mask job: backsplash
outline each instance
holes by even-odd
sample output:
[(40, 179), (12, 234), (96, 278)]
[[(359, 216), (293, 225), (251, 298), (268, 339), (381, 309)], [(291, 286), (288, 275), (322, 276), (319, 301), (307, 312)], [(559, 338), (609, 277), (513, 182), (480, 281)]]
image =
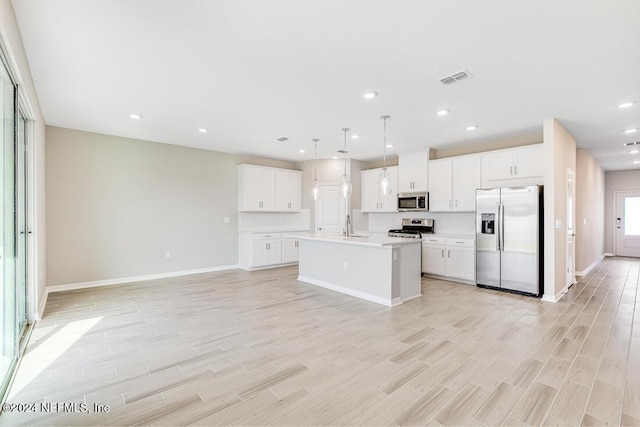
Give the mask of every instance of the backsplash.
[(303, 209), (299, 212), (288, 213), (268, 212), (238, 212), (238, 231), (285, 230), (310, 230), (310, 213), (309, 209)]
[(426, 218), (435, 220), (435, 234), (441, 234), (464, 235), (475, 236), (475, 213), (471, 212), (439, 213), (433, 212), (403, 212), (399, 213), (368, 213), (368, 231), (373, 232), (387, 232), (391, 229), (397, 229), (402, 228), (402, 218)]

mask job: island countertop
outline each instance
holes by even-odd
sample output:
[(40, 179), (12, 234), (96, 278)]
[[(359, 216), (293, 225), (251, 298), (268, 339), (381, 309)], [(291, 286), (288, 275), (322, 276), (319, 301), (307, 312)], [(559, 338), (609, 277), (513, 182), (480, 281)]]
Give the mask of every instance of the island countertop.
[(394, 246), (414, 244), (421, 244), (423, 240), (419, 239), (392, 237), (384, 235), (377, 235), (365, 236), (353, 235), (346, 237), (340, 234), (311, 234), (307, 235), (299, 234), (291, 235), (300, 240), (309, 240), (339, 243), (354, 245), (377, 246), (377, 247), (386, 246)]

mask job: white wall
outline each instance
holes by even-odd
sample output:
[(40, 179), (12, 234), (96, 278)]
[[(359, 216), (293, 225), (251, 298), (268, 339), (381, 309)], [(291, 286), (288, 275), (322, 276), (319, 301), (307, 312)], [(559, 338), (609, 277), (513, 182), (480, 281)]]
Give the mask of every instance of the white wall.
[[(543, 148), (544, 174), (544, 294), (545, 300), (556, 301), (561, 298), (566, 287), (567, 249), (566, 197), (567, 169), (576, 170), (576, 139), (555, 119), (546, 119), (543, 124), (544, 142)], [(559, 220), (559, 228), (553, 225)]]
[(606, 172), (605, 177), (605, 238), (604, 249), (606, 253), (616, 254), (613, 244), (613, 239), (615, 223), (614, 218), (615, 212), (614, 205), (615, 201), (614, 194), (615, 191), (635, 190), (640, 190), (640, 170), (631, 170), (627, 171), (620, 171)]
[(32, 266), (29, 289), (29, 293), (35, 293), (34, 304), (30, 307), (32, 316), (36, 316), (40, 308), (44, 306), (45, 291), (47, 278), (46, 273), (45, 192), (45, 125), (23, 45), (21, 36), (12, 5), (10, 0), (0, 0), (0, 41), (2, 49), (8, 58), (13, 77), (19, 85), (19, 93), (21, 100), (28, 107), (25, 112), (30, 122), (31, 163), (29, 164), (31, 173), (30, 204), (33, 213), (29, 223), (33, 239), (29, 242), (32, 255)]
[[(174, 272), (238, 264), (237, 164), (246, 163), (295, 169), (292, 163), (273, 160), (252, 158), (216, 152), (47, 126), (47, 265), (48, 285), (62, 285)], [(223, 217), (229, 217), (230, 223), (224, 223)], [(167, 251), (172, 253), (169, 259), (164, 256)]]
[(576, 273), (581, 273), (603, 257), (604, 251), (605, 211), (605, 173), (589, 153), (583, 149), (578, 149), (576, 159), (576, 232), (575, 245), (576, 249), (575, 266)]

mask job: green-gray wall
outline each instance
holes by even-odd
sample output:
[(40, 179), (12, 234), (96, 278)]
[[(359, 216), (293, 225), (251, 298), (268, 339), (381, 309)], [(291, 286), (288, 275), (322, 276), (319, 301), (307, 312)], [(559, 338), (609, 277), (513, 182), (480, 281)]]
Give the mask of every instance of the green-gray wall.
[[(47, 193), (47, 285), (71, 284), (232, 265), (238, 263), (237, 190), (237, 164), (248, 163), (294, 169), (293, 163), (230, 154), (54, 127), (47, 127), (46, 189)], [(230, 223), (223, 223), (223, 217), (229, 217)], [(165, 258), (165, 252), (171, 252), (171, 258)]]

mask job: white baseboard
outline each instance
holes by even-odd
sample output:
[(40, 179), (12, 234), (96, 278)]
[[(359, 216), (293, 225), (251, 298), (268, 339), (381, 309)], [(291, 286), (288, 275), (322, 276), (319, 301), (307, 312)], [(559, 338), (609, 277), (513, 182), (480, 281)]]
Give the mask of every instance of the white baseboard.
[(47, 286), (46, 291), (47, 295), (50, 293), (71, 290), (90, 288), (102, 286), (116, 285), (128, 283), (132, 283), (151, 280), (167, 278), (198, 274), (219, 271), (238, 269), (239, 265), (229, 265), (225, 266), (221, 266), (198, 269), (170, 272), (157, 274), (128, 277), (95, 281), (67, 284)]
[(542, 301), (556, 303), (566, 294), (568, 290), (569, 289), (566, 285), (561, 291), (554, 295), (544, 294), (543, 295), (541, 299)]
[(603, 260), (606, 254), (603, 254), (598, 258), (591, 264), (588, 267), (581, 271), (576, 271), (575, 274), (577, 276), (582, 277), (586, 275), (602, 260)]
[(614, 255), (616, 254), (612, 253), (605, 252), (604, 255), (605, 257), (609, 257), (616, 256)]
[(304, 276), (298, 276), (297, 280), (345, 294), (390, 307), (396, 306), (402, 304), (401, 298), (385, 298), (359, 291), (333, 284)]

